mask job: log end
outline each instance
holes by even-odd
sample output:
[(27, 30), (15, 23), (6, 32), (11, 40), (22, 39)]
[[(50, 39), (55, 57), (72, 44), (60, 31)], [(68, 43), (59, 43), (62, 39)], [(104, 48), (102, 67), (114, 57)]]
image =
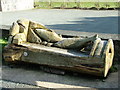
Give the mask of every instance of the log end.
[(111, 67), (113, 62), (114, 52), (114, 47), (112, 39), (109, 39), (104, 51), (104, 57), (105, 55), (104, 59), (105, 57), (104, 62), (104, 77), (106, 77), (108, 72)]

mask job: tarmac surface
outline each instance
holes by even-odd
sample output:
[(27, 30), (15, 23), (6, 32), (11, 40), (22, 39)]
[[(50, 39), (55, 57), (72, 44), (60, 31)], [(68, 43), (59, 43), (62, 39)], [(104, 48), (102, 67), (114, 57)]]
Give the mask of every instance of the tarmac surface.
[(15, 21), (21, 18), (26, 18), (43, 24), (47, 26), (48, 28), (58, 30), (74, 31), (83, 32), (94, 32), (98, 33), (115, 34), (120, 34), (120, 32), (118, 32), (118, 10), (85, 10), (78, 10), (72, 9), (74, 10), (68, 9), (34, 9), (32, 10), (17, 11), (13, 12), (4, 12), (0, 13), (0, 20), (3, 20), (0, 23), (0, 25), (10, 25)]
[[(12, 12), (0, 12), (0, 25), (1, 29), (3, 26), (9, 26), (15, 21), (21, 18), (26, 18), (43, 24), (49, 28), (51, 29), (55, 29), (58, 32), (62, 34), (62, 33), (75, 35), (80, 34), (87, 35), (89, 36), (96, 33), (99, 33), (101, 36), (109, 38), (111, 37), (115, 39), (118, 39), (117, 34), (119, 33), (118, 30), (118, 11), (116, 10), (107, 11), (87, 10), (70, 10), (46, 9), (35, 9), (31, 10), (28, 10)], [(38, 69), (37, 68), (33, 69), (30, 67), (22, 67), (25, 65), (21, 65), (16, 67), (10, 67), (6, 65), (2, 65), (0, 68), (1, 68), (3, 82), (2, 80), (2, 86), (5, 88), (22, 88), (26, 87), (31, 88), (76, 88), (118, 88), (118, 72), (110, 73), (110, 75), (105, 79), (101, 79), (87, 76), (81, 75), (72, 75), (68, 74), (64, 75), (59, 75), (47, 73)], [(31, 66), (34, 67), (36, 66)], [(101, 34), (102, 32), (102, 36)]]

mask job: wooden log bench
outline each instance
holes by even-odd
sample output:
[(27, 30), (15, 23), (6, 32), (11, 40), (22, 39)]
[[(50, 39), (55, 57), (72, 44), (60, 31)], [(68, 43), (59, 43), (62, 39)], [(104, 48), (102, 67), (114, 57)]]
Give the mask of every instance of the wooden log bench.
[[(10, 39), (10, 43), (4, 48), (3, 56), (6, 62), (7, 61), (23, 61), (31, 63), (34, 63), (42, 65), (47, 65), (55, 68), (59, 68), (62, 69), (76, 72), (85, 73), (98, 76), (106, 77), (108, 72), (112, 65), (114, 53), (114, 47), (112, 39), (107, 40), (109, 41), (103, 40), (100, 41), (103, 43), (103, 47), (101, 47), (101, 43), (98, 43), (99, 40), (95, 40), (91, 49), (89, 53), (86, 53), (82, 52), (72, 49), (67, 49), (55, 47), (49, 47), (44, 45), (38, 44), (32, 42), (32, 43), (27, 41), (19, 42), (19, 40), (17, 40), (14, 44), (12, 39), (12, 42)], [(29, 32), (29, 27), (28, 30)], [(101, 48), (101, 52), (100, 50)], [(26, 32), (25, 33), (26, 35)], [(11, 36), (10, 37), (11, 39)]]

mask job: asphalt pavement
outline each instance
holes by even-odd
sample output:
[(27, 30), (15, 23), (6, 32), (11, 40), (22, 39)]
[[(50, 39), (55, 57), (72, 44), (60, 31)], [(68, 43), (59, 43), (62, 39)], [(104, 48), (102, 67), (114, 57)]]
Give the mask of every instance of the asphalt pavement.
[(118, 31), (118, 11), (116, 10), (86, 10), (68, 9), (35, 9), (31, 10), (18, 11), (12, 12), (4, 12), (0, 13), (0, 20), (3, 20), (0, 23), (0, 25), (10, 25), (15, 21), (21, 18), (26, 18), (43, 24), (47, 26), (48, 28), (58, 30), (74, 31), (81, 32), (93, 32), (97, 33), (114, 34), (120, 34)]

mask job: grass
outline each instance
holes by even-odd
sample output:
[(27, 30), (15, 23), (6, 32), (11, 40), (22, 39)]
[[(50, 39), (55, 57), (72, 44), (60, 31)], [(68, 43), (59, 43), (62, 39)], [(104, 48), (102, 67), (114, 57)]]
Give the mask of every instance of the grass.
[(7, 44), (7, 40), (5, 39), (0, 39), (0, 44)]
[(120, 7), (120, 3), (116, 2), (98, 2), (100, 3), (96, 2), (49, 2), (51, 3), (47, 2), (35, 2), (34, 5), (35, 3), (35, 8), (53, 8), (57, 7), (64, 8), (72, 8), (76, 7), (83, 8), (89, 8), (93, 7), (100, 8), (102, 7), (107, 8), (116, 8)]
[(7, 42), (8, 43), (6, 39), (0, 39), (0, 52), (2, 52), (2, 48), (3, 49), (6, 44), (7, 46)]

